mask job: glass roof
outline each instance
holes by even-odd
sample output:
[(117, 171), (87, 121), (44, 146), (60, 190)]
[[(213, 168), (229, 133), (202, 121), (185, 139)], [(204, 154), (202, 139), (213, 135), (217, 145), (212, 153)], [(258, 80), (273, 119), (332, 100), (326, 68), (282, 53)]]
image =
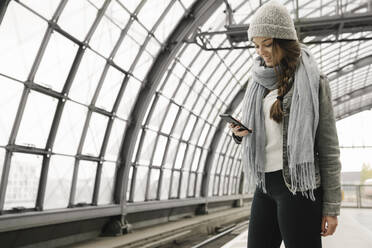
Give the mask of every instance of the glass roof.
[[(86, 205), (129, 205), (136, 202), (231, 196), (248, 193), (249, 185), (241, 189), (242, 169), (239, 146), (233, 142), (228, 127), (220, 122), (219, 114), (229, 111), (240, 118), (242, 110), (239, 96), (249, 81), (254, 49), (205, 50), (188, 39), (197, 32), (224, 31), (226, 23), (225, 1), (157, 0), (138, 0), (134, 1), (104, 0), (44, 1), (9, 1), (0, 26), (0, 82), (1, 115), (0, 152), (0, 171), (2, 175), (0, 183), (0, 210), (10, 213), (20, 206), (29, 209), (64, 209)], [(372, 30), (366, 29), (335, 34), (306, 36), (304, 42), (315, 41), (319, 43), (309, 45), (323, 72), (330, 80), (336, 118), (339, 119), (372, 107), (372, 39)], [(291, 0), (282, 2), (287, 6), (293, 18), (317, 20), (321, 18), (351, 14), (371, 14), (371, 5), (366, 1)], [(247, 24), (261, 1), (230, 0), (235, 24)], [(229, 46), (226, 36), (214, 36), (205, 41), (210, 48)], [(353, 41), (336, 42), (346, 38)]]

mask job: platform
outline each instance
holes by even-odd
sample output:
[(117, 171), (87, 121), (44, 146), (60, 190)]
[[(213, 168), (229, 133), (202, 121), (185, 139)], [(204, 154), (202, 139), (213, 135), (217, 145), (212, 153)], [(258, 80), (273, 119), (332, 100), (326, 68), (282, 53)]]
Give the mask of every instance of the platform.
[[(365, 248), (372, 248), (372, 209), (361, 209), (341, 208), (341, 214), (339, 218), (339, 224), (334, 236), (322, 237), (322, 243), (324, 248), (348, 248), (352, 247)], [(247, 239), (248, 231), (246, 230), (221, 248), (247, 248)], [(285, 248), (283, 243), (280, 248)]]

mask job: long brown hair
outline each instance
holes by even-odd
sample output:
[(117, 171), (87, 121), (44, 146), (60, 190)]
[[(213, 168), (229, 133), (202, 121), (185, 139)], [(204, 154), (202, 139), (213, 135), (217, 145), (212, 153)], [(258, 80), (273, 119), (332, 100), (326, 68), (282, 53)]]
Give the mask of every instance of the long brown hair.
[[(277, 70), (276, 66), (273, 66), (278, 79), (278, 97), (281, 98), (289, 91), (292, 85), (289, 83), (291, 78), (293, 77), (299, 61), (300, 52), (301, 52), (299, 41), (293, 40), (279, 39), (273, 38), (273, 42), (272, 53), (274, 65), (278, 65), (280, 71)], [(279, 98), (273, 104), (270, 110), (270, 117), (279, 124), (282, 120), (283, 116), (283, 112)], [(282, 58), (278, 62), (280, 56), (277, 56), (282, 52)]]

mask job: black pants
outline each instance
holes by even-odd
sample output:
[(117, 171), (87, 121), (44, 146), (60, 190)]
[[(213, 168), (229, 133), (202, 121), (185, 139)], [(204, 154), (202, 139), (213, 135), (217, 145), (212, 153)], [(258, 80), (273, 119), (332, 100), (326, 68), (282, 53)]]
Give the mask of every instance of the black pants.
[(315, 202), (305, 197), (299, 191), (295, 196), (290, 192), (286, 186), (282, 174), (282, 170), (273, 172), (265, 173), (266, 195), (261, 189), (257, 188), (254, 194), (251, 210), (251, 214), (249, 223), (248, 240), (248, 248), (279, 248), (283, 239), (286, 248), (321, 248), (321, 238), (320, 234), (321, 230), (322, 208), (322, 191), (321, 187), (314, 190)]

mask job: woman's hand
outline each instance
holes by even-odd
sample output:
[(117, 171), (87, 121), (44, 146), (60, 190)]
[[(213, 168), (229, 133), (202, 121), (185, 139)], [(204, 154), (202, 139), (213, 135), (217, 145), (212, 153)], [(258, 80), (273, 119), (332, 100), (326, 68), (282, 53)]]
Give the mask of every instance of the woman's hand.
[(321, 227), (322, 233), (321, 231), (321, 236), (324, 236), (333, 235), (335, 231), (338, 224), (338, 221), (337, 216), (323, 216), (322, 221)]
[(246, 136), (249, 132), (250, 131), (246, 130), (239, 131), (240, 127), (241, 129), (242, 127), (238, 125), (235, 125), (232, 123), (231, 122), (229, 126), (232, 131), (236, 136), (240, 136), (241, 137)]

